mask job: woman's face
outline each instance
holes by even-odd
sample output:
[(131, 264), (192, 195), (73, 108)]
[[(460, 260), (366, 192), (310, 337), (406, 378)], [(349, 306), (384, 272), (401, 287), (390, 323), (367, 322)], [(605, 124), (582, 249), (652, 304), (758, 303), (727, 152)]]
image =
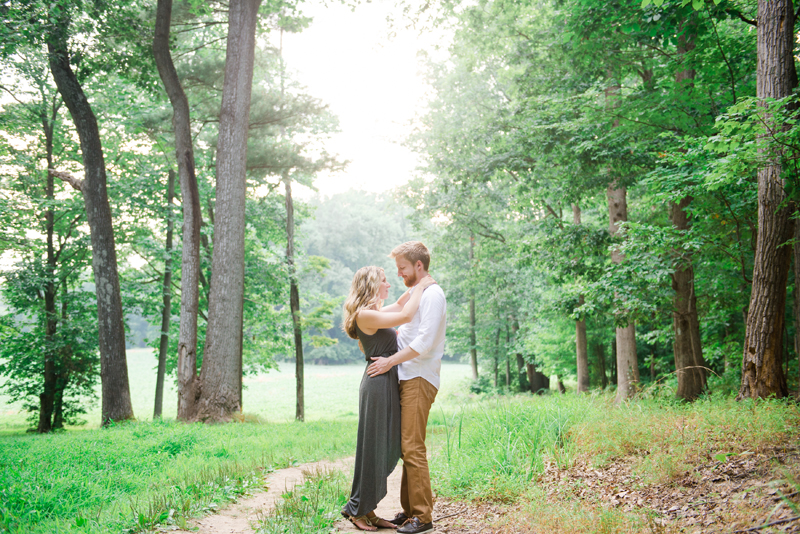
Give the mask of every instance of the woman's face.
[(388, 291), (390, 287), (391, 287), (386, 278), (384, 273), (381, 273), (381, 278), (382, 280), (380, 285), (379, 294), (379, 299), (384, 300), (388, 298)]

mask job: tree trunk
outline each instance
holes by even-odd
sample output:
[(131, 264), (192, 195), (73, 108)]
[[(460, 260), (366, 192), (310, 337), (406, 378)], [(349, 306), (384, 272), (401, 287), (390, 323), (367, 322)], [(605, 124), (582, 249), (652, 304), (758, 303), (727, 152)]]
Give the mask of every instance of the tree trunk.
[(612, 366), (611, 371), (611, 383), (617, 384), (617, 342), (615, 336), (611, 343), (611, 362)]
[(296, 368), (296, 420), (304, 422), (304, 361), (302, 335), (300, 316), (299, 294), (294, 257), (294, 210), (290, 179), (284, 176), (286, 209), (287, 215), (287, 261), (290, 279), (290, 310), (292, 317), (295, 350)]
[[(577, 369), (577, 392), (582, 393), (587, 392), (590, 386), (589, 379), (588, 348), (586, 329), (586, 323), (584, 319), (576, 321), (576, 347)], [(584, 305), (584, 295), (579, 295), (579, 306)]]
[[(617, 391), (616, 402), (621, 402), (632, 396), (639, 381), (639, 374), (636, 349), (635, 326), (634, 321), (629, 321), (627, 326), (622, 328), (616, 327), (616, 359)], [(615, 180), (608, 187), (607, 192), (609, 215), (609, 232), (613, 236), (619, 232), (619, 223), (627, 220), (627, 211), (626, 188), (618, 185)], [(614, 264), (620, 264), (624, 258), (616, 247), (611, 253), (611, 259)]]
[(70, 113), (79, 137), (85, 175), (82, 185), (82, 190), (92, 246), (92, 265), (96, 290), (102, 391), (102, 424), (134, 418), (131, 402), (126, 360), (123, 316), (111, 211), (108, 200), (105, 164), (97, 121), (89, 103), (71, 67), (66, 32), (70, 24), (66, 8), (64, 9), (57, 24), (51, 25), (52, 31), (47, 37), (50, 69), (59, 91)]
[[(675, 292), (673, 300), (673, 327), (674, 337), (673, 350), (678, 384), (676, 397), (686, 400), (694, 400), (707, 389), (707, 365), (703, 358), (694, 285), (692, 258), (690, 254), (682, 254), (676, 265), (672, 278), (672, 286)], [(669, 204), (670, 218), (676, 229), (685, 234), (690, 228), (690, 222), (686, 209), (693, 200), (691, 196), (686, 196), (677, 203), (673, 202)], [(688, 23), (689, 29), (679, 32), (677, 52), (679, 57), (685, 59), (685, 55), (695, 48), (695, 24), (696, 16), (692, 15)], [(675, 79), (678, 92), (691, 91), (696, 73), (694, 69), (684, 69), (676, 72)]]
[[(476, 321), (475, 298), (475, 293), (474, 288), (470, 288), (469, 311), (470, 315), (469, 318), (470, 354), (470, 362), (472, 373), (472, 379), (477, 381), (478, 375), (477, 348), (476, 341)], [(474, 237), (470, 235), (470, 246), (469, 255), (470, 269), (472, 268), (474, 257)]]
[(535, 374), (535, 368), (534, 364), (530, 363), (526, 363), (526, 374), (530, 390), (532, 393), (536, 393), (536, 390), (534, 386)]
[[(674, 335), (673, 350), (678, 383), (676, 397), (687, 400), (694, 400), (707, 389), (707, 365), (703, 357), (695, 292), (693, 267), (690, 256), (680, 259), (672, 276), (672, 286), (675, 292), (673, 300), (673, 327)], [(686, 196), (678, 203), (671, 203), (670, 215), (673, 225), (681, 232), (687, 232), (690, 226), (689, 218), (685, 210), (692, 201), (691, 196)]]
[(52, 427), (51, 423), (55, 400), (57, 351), (55, 349), (57, 331), (56, 296), (58, 286), (55, 279), (57, 264), (54, 242), (54, 225), (55, 215), (51, 206), (54, 199), (54, 177), (51, 171), (54, 167), (53, 162), (53, 127), (54, 121), (48, 121), (46, 113), (42, 113), (42, 125), (45, 136), (45, 152), (48, 168), (44, 190), (45, 197), (50, 207), (45, 211), (46, 255), (46, 266), (47, 280), (44, 293), (45, 337), (43, 376), (44, 380), (42, 392), (40, 398), (39, 420), (37, 429), (38, 433), (46, 433), (51, 431)]
[(599, 343), (594, 343), (594, 351), (597, 357), (597, 367), (601, 382), (601, 389), (605, 389), (608, 385), (608, 379), (606, 373), (606, 364), (605, 359), (604, 348), (603, 344)]
[(178, 399), (177, 420), (190, 421), (196, 416), (196, 402), (199, 391), (199, 381), (197, 375), (197, 323), (199, 300), (200, 254), (201, 212), (198, 186), (195, 171), (188, 100), (183, 90), (172, 60), (169, 46), (172, 0), (158, 0), (153, 48), (156, 65), (173, 109), (173, 121), (183, 215), (181, 285), (181, 307), (178, 346)]
[(171, 256), (173, 245), (173, 216), (172, 209), (175, 190), (175, 172), (170, 169), (168, 173), (167, 210), (168, 208), (167, 221), (166, 246), (165, 250), (166, 256), (162, 290), (163, 305), (157, 376), (154, 411), (154, 418), (161, 418), (163, 405), (163, 392), (167, 354), (169, 342), (169, 327), (171, 316), (171, 288), (172, 260)]
[[(70, 374), (72, 354), (72, 346), (66, 345), (60, 349), (60, 368), (56, 378), (53, 414), (53, 429), (62, 429), (64, 424), (63, 409), (63, 395), (70, 381)], [(66, 325), (68, 317), (68, 310), (67, 297), (68, 291), (66, 279), (62, 279), (61, 284), (62, 299), (61, 306), (61, 324)]]
[[(782, 368), (782, 338), (784, 329), (786, 292), (791, 249), (784, 245), (791, 237), (793, 232), (792, 209), (786, 201), (780, 151), (762, 146), (759, 151), (764, 163), (758, 172), (758, 227), (751, 296), (744, 344), (741, 387), (737, 399), (788, 395), (787, 381)], [(793, 51), (792, 46), (794, 21), (793, 4), (790, 0), (759, 0), (757, 36), (758, 47), (757, 70), (757, 97), (763, 99), (780, 99), (791, 94)], [(769, 125), (772, 118), (766, 115), (763, 120)], [(766, 144), (767, 140), (762, 138), (761, 142)]]
[[(587, 392), (590, 386), (589, 379), (588, 348), (586, 330), (586, 323), (584, 318), (576, 321), (576, 352), (577, 374), (577, 393)], [(581, 225), (581, 210), (577, 203), (572, 205), (573, 213), (573, 223), (577, 225)], [(582, 306), (585, 301), (583, 295), (579, 295), (579, 300), (578, 305)]]
[(244, 250), (247, 143), (254, 60), (256, 20), (260, 0), (242, 0), (230, 4), (226, 57), (216, 162), (216, 206), (207, 329), (203, 363), (200, 376), (201, 386), (195, 418), (202, 421), (229, 421), (233, 414), (240, 411), (238, 364), (239, 337), (242, 326), (242, 305), (244, 281)]
[(798, 379), (796, 397), (800, 398), (800, 224), (795, 224), (794, 229), (793, 259), (794, 271), (794, 295), (793, 310), (795, 331), (794, 340), (795, 357), (797, 358), (798, 370)]
[(523, 392), (529, 389), (529, 382), (527, 379), (525, 370), (525, 364), (522, 353), (516, 353), (517, 374), (519, 383), (519, 391)]
[(500, 352), (499, 347), (500, 331), (499, 327), (496, 331), (496, 336), (493, 354), (493, 365), (494, 383), (494, 387), (497, 388), (499, 387), (499, 364)]

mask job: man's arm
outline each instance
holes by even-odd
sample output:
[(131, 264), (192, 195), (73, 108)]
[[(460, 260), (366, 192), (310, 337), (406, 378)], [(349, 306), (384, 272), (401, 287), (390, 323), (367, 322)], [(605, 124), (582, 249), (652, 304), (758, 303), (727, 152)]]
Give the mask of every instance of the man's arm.
[(372, 357), (373, 363), (367, 368), (367, 374), (372, 377), (388, 372), (394, 366), (415, 358), (423, 354), (428, 354), (432, 347), (441, 322), (444, 309), (444, 296), (439, 293), (432, 293), (429, 295), (425, 295), (419, 309), (420, 317), (420, 324), (418, 336), (406, 347), (390, 357)]
[(389, 357), (372, 357), (373, 362), (370, 365), (367, 370), (367, 374), (371, 377), (386, 373), (394, 366), (417, 357), (420, 354), (409, 347), (407, 347)]

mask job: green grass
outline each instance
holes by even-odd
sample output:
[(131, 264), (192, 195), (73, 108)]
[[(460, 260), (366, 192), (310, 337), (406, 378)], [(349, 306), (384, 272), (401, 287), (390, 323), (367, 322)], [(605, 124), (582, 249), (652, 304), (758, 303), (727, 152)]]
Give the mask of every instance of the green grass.
[(642, 484), (670, 484), (721, 457), (770, 449), (776, 446), (794, 446), (800, 437), (800, 408), (791, 401), (766, 400), (737, 402), (730, 398), (705, 397), (692, 404), (677, 403), (671, 396), (659, 399), (641, 399), (617, 406), (611, 394), (574, 395), (523, 396), (464, 399), (460, 405), (449, 404), (434, 410), (429, 421), (429, 439), (431, 478), (436, 495), (459, 500), (514, 503), (517, 513), (502, 520), (497, 526), (520, 532), (650, 532), (653, 526), (641, 512), (607, 508), (598, 503), (548, 493), (544, 470), (545, 463), (554, 464), (559, 470), (572, 467), (577, 459), (598, 469), (618, 460), (629, 463)]
[(62, 531), (118, 532), (124, 528), (146, 527), (156, 522), (180, 523), (182, 519), (207, 511), (262, 483), (262, 472), (310, 461), (351, 455), (355, 449), (355, 429), (352, 421), (271, 424), (234, 423), (226, 425), (181, 424), (172, 422), (128, 423), (104, 430), (42, 436), (0, 437), (0, 531), (40, 533)]
[(730, 398), (705, 397), (691, 404), (654, 399), (640, 400), (616, 406), (611, 395), (596, 394), (591, 396), (553, 395), (538, 397), (523, 395), (507, 397), (466, 399), (458, 406), (451, 404), (432, 411), (429, 423), (432, 449), (431, 475), (439, 495), (456, 498), (510, 502), (524, 493), (543, 468), (546, 459), (565, 469), (579, 456), (599, 468), (617, 458), (633, 458), (634, 471), (650, 484), (668, 482), (699, 461), (710, 460), (720, 454), (736, 454), (800, 438), (800, 411), (797, 405), (786, 401), (770, 400), (737, 402)]
[[(294, 412), (294, 379), (291, 367), (251, 379), (245, 392), (245, 410), (255, 422), (212, 426), (181, 424), (170, 420), (133, 422), (102, 430), (87, 429), (42, 436), (23, 433), (24, 425), (7, 423), (6, 435), (0, 435), (0, 532), (29, 533), (71, 532), (98, 533), (151, 530), (155, 525), (185, 525), (187, 518), (206, 513), (262, 485), (265, 471), (320, 459), (333, 459), (354, 454), (358, 389), (363, 365), (332, 367), (307, 366), (307, 423), (290, 422)], [(784, 443), (796, 443), (800, 434), (800, 411), (795, 403), (780, 401), (736, 402), (728, 398), (707, 397), (689, 405), (675, 402), (669, 397), (640, 399), (615, 407), (611, 394), (481, 397), (466, 393), (467, 365), (444, 365), (443, 383), (429, 420), (432, 483), (438, 496), (461, 500), (515, 503), (519, 521), (530, 522), (557, 532), (565, 524), (575, 532), (641, 532), (649, 528), (646, 517), (581, 501), (553, 500), (542, 478), (546, 463), (567, 469), (579, 460), (600, 469), (619, 458), (629, 463), (645, 484), (668, 483), (721, 455), (734, 455)], [(286, 492), (275, 516), (262, 518), (263, 532), (323, 532), (335, 518), (347, 492), (347, 474), (314, 474), (305, 485)], [(152, 379), (151, 354), (139, 354), (143, 365), (132, 365), (131, 381), (140, 417), (153, 398), (141, 400), (152, 388), (144, 381)], [(520, 527), (508, 517), (510, 531)]]
[[(307, 421), (347, 418), (356, 419), (358, 410), (358, 389), (365, 365), (361, 363), (337, 366), (305, 365), (305, 408)], [(272, 422), (289, 422), (295, 419), (295, 379), (293, 363), (281, 363), (278, 370), (244, 378), (243, 399), (244, 412), (261, 420)], [(131, 397), (135, 416), (141, 421), (151, 420), (155, 395), (156, 369), (157, 361), (151, 349), (133, 349), (127, 351)], [(0, 394), (0, 435), (24, 432), (28, 427), (26, 422), (27, 414), (22, 411), (21, 404)], [(460, 387), (471, 371), (468, 364), (443, 363), (441, 397), (447, 397), (460, 391)], [(163, 416), (168, 419), (176, 417), (177, 397), (173, 379), (168, 377), (165, 384)], [(83, 417), (87, 422), (84, 428), (98, 428), (100, 420), (100, 404), (96, 399), (88, 407), (88, 413)]]
[[(206, 512), (262, 484), (264, 471), (326, 458), (334, 459), (354, 454), (358, 404), (358, 389), (364, 368), (363, 364), (344, 366), (306, 366), (306, 423), (294, 423), (294, 376), (292, 366), (245, 380), (244, 403), (247, 419), (260, 422), (211, 426), (182, 424), (169, 420), (132, 422), (101, 430), (88, 424), (77, 433), (70, 428), (66, 432), (47, 435), (26, 434), (25, 414), (6, 414), (15, 409), (13, 404), (0, 405), (3, 415), (0, 433), (0, 532), (112, 532), (147, 529), (156, 524), (184, 524), (186, 519)], [(155, 380), (151, 352), (131, 351), (128, 357), (135, 414), (144, 419), (150, 418)], [(440, 400), (459, 399), (460, 384), (469, 373), (468, 365), (444, 364)], [(165, 417), (174, 416), (174, 402), (166, 402)], [(99, 422), (98, 408), (89, 413), (90, 421)], [(174, 399), (174, 390), (169, 389), (165, 396)]]
[(295, 486), (281, 496), (271, 513), (259, 519), (259, 534), (305, 533), (310, 534), (327, 534), (331, 532), (334, 523), (341, 518), (340, 511), (346, 503), (348, 498), (350, 481), (343, 473), (336, 471), (324, 471), (320, 472), (305, 473), (304, 482)]

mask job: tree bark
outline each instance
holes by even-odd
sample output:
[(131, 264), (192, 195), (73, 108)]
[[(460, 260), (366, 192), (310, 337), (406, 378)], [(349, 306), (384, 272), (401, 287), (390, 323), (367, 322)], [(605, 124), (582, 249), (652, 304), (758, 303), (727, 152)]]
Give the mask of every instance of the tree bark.
[[(786, 292), (791, 251), (785, 244), (793, 235), (793, 222), (790, 217), (792, 211), (785, 194), (780, 151), (763, 145), (758, 149), (764, 163), (758, 172), (758, 226), (751, 296), (746, 327), (742, 369), (742, 384), (737, 398), (784, 397), (788, 395), (787, 381), (782, 368), (782, 338), (784, 329)], [(788, 0), (759, 0), (757, 36), (757, 98), (781, 99), (791, 94), (793, 66), (793, 32), (794, 22), (793, 3)], [(766, 113), (763, 120), (772, 128), (781, 128)], [(767, 133), (760, 142), (767, 145)]]
[(605, 389), (608, 385), (608, 379), (606, 373), (606, 364), (605, 359), (604, 348), (603, 344), (599, 343), (593, 344), (595, 353), (597, 358), (597, 368), (601, 383), (601, 389)]
[(131, 402), (126, 359), (123, 316), (111, 211), (108, 200), (106, 172), (100, 136), (96, 118), (81, 86), (71, 68), (67, 32), (70, 22), (65, 8), (57, 24), (51, 25), (52, 31), (47, 37), (50, 69), (59, 91), (69, 111), (79, 136), (85, 175), (81, 189), (83, 196), (92, 245), (92, 265), (96, 289), (102, 392), (102, 425), (134, 418)]
[(800, 398), (800, 224), (795, 224), (794, 229), (793, 259), (794, 271), (794, 293), (793, 310), (795, 331), (794, 340), (795, 357), (797, 358), (798, 372), (798, 377), (797, 390), (795, 393), (796, 397)]
[(175, 172), (170, 169), (168, 173), (167, 210), (168, 208), (167, 221), (166, 244), (165, 249), (166, 256), (162, 290), (163, 305), (157, 376), (154, 410), (154, 418), (161, 418), (163, 406), (163, 392), (167, 354), (169, 342), (169, 327), (171, 316), (171, 295), (172, 261), (171, 257), (173, 245), (173, 216), (172, 209), (175, 190)]
[[(585, 318), (576, 321), (576, 352), (577, 374), (577, 393), (587, 392), (590, 386), (589, 379), (588, 349)], [(578, 204), (572, 204), (573, 214), (573, 223), (577, 225), (581, 225), (581, 211)], [(585, 301), (582, 293), (579, 297), (578, 305), (582, 306)]]
[(177, 420), (192, 421), (196, 414), (196, 402), (199, 391), (199, 380), (197, 374), (197, 322), (199, 303), (200, 251), (201, 213), (198, 184), (196, 180), (188, 100), (179, 79), (172, 60), (169, 46), (172, 0), (158, 0), (157, 7), (153, 51), (158, 71), (173, 108), (173, 125), (180, 186), (183, 217), (182, 240), (181, 301), (180, 326), (178, 344), (178, 399)]
[[(55, 400), (56, 378), (56, 362), (57, 352), (54, 348), (57, 334), (56, 295), (58, 287), (55, 279), (57, 264), (54, 242), (54, 225), (55, 215), (52, 206), (45, 209), (46, 257), (46, 266), (47, 280), (44, 293), (45, 331), (45, 339), (43, 385), (43, 390), (40, 396), (39, 420), (37, 430), (40, 434), (52, 431), (52, 418)], [(54, 116), (51, 122), (44, 112), (41, 117), (43, 130), (45, 137), (45, 153), (47, 164), (46, 181), (44, 191), (49, 207), (54, 199), (54, 188), (55, 182), (53, 172), (53, 134)]]
[[(587, 392), (589, 389), (589, 377), (588, 350), (585, 319), (582, 318), (576, 321), (576, 354), (577, 376), (577, 393)], [(573, 223), (577, 225), (581, 225), (581, 211), (578, 204), (572, 204), (573, 214)], [(578, 306), (582, 306), (585, 301), (582, 293), (579, 297)]]
[[(56, 378), (53, 414), (53, 429), (62, 429), (64, 424), (63, 409), (63, 395), (70, 381), (71, 376), (72, 356), (72, 347), (69, 345), (63, 345), (60, 351), (60, 368)], [(66, 325), (68, 317), (68, 301), (67, 297), (68, 291), (67, 283), (66, 279), (61, 279), (61, 291), (62, 295), (61, 306), (61, 324)]]
[(304, 422), (304, 361), (302, 335), (300, 316), (299, 291), (296, 274), (294, 255), (294, 210), (290, 179), (287, 175), (284, 179), (285, 189), (285, 198), (287, 217), (287, 259), (290, 281), (290, 310), (292, 317), (295, 350), (296, 370), (296, 420)]
[[(616, 402), (621, 402), (632, 396), (639, 381), (639, 373), (636, 349), (635, 326), (634, 321), (629, 321), (627, 326), (622, 328), (616, 327), (616, 359), (617, 391)], [(627, 211), (626, 188), (615, 181), (608, 186), (607, 193), (609, 216), (609, 232), (613, 236), (619, 232), (619, 223), (627, 220)], [(616, 247), (611, 253), (611, 259), (614, 264), (620, 264), (624, 258)]]
[(549, 382), (549, 377), (537, 370), (534, 364), (527, 364), (527, 372), (528, 378), (532, 392), (540, 395), (549, 390), (550, 385)]
[(517, 375), (519, 383), (519, 391), (523, 391), (528, 390), (529, 384), (526, 378), (526, 374), (524, 370), (525, 366), (525, 362), (521, 353), (517, 353), (516, 355)]
[[(676, 264), (675, 271), (672, 275), (672, 286), (675, 292), (673, 300), (673, 327), (674, 337), (673, 350), (678, 384), (676, 397), (686, 400), (694, 400), (707, 389), (707, 366), (703, 357), (694, 284), (694, 275), (691, 255), (680, 253), (681, 257)], [(669, 202), (670, 218), (676, 229), (685, 234), (691, 226), (686, 210), (692, 201), (692, 197), (687, 195), (677, 203)], [(696, 15), (692, 15), (686, 30), (680, 32), (677, 50), (678, 56), (684, 60), (687, 54), (695, 48), (695, 25)], [(676, 72), (675, 77), (678, 92), (691, 91), (696, 73), (694, 69), (684, 69)]]
[(534, 388), (535, 368), (534, 364), (530, 363), (526, 363), (526, 374), (530, 391), (533, 393), (536, 393), (536, 389)]
[(244, 251), (247, 143), (254, 60), (256, 21), (260, 0), (243, 0), (230, 3), (225, 70), (220, 118), (216, 166), (216, 207), (207, 329), (203, 363), (200, 376), (201, 386), (195, 418), (202, 421), (229, 421), (233, 414), (240, 411), (241, 401), (239, 396), (238, 351), (242, 322), (244, 275)]
[[(469, 322), (470, 356), (470, 362), (473, 381), (478, 379), (477, 345), (476, 336), (476, 321), (475, 298), (475, 292), (474, 288), (470, 288), (469, 311)], [(474, 237), (470, 236), (469, 262), (471, 270), (474, 260)]]
[[(707, 389), (707, 366), (702, 353), (699, 323), (694, 286), (694, 272), (690, 257), (680, 259), (672, 276), (672, 286), (675, 292), (673, 300), (673, 329), (675, 338), (673, 344), (674, 359), (678, 383), (676, 397), (687, 400), (694, 400)], [(690, 228), (689, 218), (685, 210), (692, 201), (691, 196), (686, 196), (678, 203), (671, 202), (670, 218), (678, 231), (685, 232)]]

